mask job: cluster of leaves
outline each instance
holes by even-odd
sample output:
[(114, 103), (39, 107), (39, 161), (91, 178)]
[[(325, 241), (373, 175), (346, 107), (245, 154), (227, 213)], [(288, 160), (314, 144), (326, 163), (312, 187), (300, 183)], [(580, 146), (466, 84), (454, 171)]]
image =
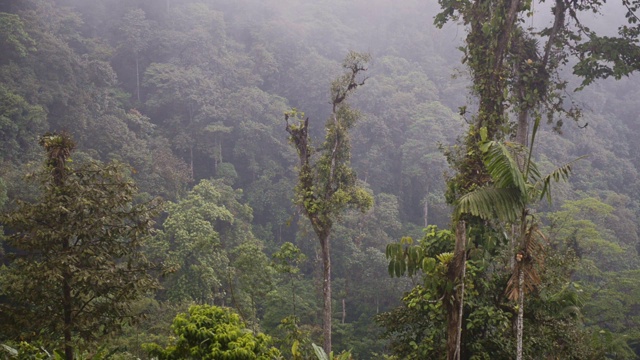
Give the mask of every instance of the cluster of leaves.
[(228, 359), (247, 360), (254, 359), (263, 360), (279, 358), (280, 354), (277, 349), (269, 346), (271, 341), (270, 337), (261, 333), (254, 334), (246, 329), (239, 316), (226, 308), (202, 305), (202, 306), (190, 306), (188, 313), (179, 314), (173, 322), (172, 329), (177, 339), (175, 343), (163, 348), (156, 344), (145, 345), (151, 355), (159, 359)]

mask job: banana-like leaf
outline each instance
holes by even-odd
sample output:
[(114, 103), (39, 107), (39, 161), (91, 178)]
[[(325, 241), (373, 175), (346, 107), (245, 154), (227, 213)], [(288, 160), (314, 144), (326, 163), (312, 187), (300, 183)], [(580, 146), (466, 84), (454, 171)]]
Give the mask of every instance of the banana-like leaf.
[(458, 216), (466, 213), (486, 219), (497, 218), (503, 221), (516, 221), (526, 203), (528, 191), (527, 183), (518, 165), (507, 146), (499, 142), (491, 141), (483, 148), (485, 166), (493, 181), (493, 186), (484, 187), (464, 195), (457, 201), (456, 212)]
[(523, 174), (508, 148), (503, 143), (492, 141), (484, 155), (484, 161), (486, 168), (490, 175), (494, 183), (496, 188), (515, 188), (519, 190), (521, 194), (526, 194), (526, 182)]
[(312, 347), (313, 347), (315, 353), (318, 360), (329, 360), (329, 356), (326, 353), (323, 348), (319, 346), (314, 343), (312, 343)]
[(497, 218), (503, 221), (514, 221), (520, 216), (521, 212), (525, 205), (525, 199), (522, 192), (517, 188), (507, 188), (485, 187), (463, 195), (459, 198), (456, 204), (456, 215), (459, 216), (466, 213), (485, 219)]

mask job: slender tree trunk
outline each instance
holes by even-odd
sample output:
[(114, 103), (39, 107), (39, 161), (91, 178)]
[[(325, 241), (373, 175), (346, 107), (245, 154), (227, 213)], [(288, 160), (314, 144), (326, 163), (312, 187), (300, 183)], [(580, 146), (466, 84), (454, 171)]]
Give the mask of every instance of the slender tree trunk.
[[(71, 276), (70, 272), (67, 267), (63, 272), (63, 307), (64, 327), (63, 334), (64, 332), (65, 350), (65, 360), (74, 360), (74, 350), (71, 342), (72, 340), (72, 308), (71, 285), (70, 286)], [(65, 254), (68, 252), (69, 246), (68, 240), (65, 240), (63, 247)]]
[[(73, 308), (71, 290), (71, 286), (72, 276), (69, 264), (65, 264), (62, 272), (63, 318), (64, 325), (63, 332), (64, 340), (65, 360), (74, 360), (74, 349), (72, 345), (72, 333), (73, 313), (72, 315)], [(71, 245), (69, 239), (64, 239), (62, 244), (63, 252), (63, 256), (68, 256), (70, 251)], [(61, 187), (63, 184), (65, 174), (61, 174), (56, 180), (56, 186)]]
[(256, 327), (257, 323), (257, 309), (255, 304), (255, 300), (253, 295), (251, 295), (251, 299), (252, 315), (252, 327), (253, 335), (256, 336), (257, 336), (258, 332)]
[[(523, 329), (524, 295), (523, 287), (524, 283), (524, 274), (521, 265), (517, 266), (518, 276), (518, 312), (516, 326), (517, 354), (517, 360), (522, 360)], [(529, 113), (526, 109), (522, 109), (518, 115), (518, 123), (516, 131), (516, 141), (524, 147), (528, 147)], [(513, 229), (513, 234), (511, 244), (512, 249), (510, 262), (512, 273), (516, 268), (516, 256), (514, 246), (516, 239), (524, 239), (526, 230), (526, 211), (522, 218), (522, 223), (520, 227), (520, 233), (516, 236), (516, 224), (512, 225)], [(525, 171), (526, 154), (520, 154), (517, 158), (521, 171)], [(524, 99), (525, 89), (520, 88), (520, 97)], [(523, 246), (523, 240), (520, 240), (520, 245)]]
[(463, 314), (464, 286), (464, 278), (466, 267), (466, 226), (464, 221), (459, 221), (456, 226), (456, 240), (454, 254), (454, 258), (450, 264), (447, 275), (449, 281), (458, 284), (458, 289), (453, 291), (452, 297), (452, 301), (444, 300), (447, 311), (447, 360), (459, 360), (461, 355), (461, 334)]
[[(71, 269), (69, 264), (65, 264), (62, 270), (62, 292), (63, 322), (64, 326), (63, 330), (65, 357), (66, 360), (74, 360), (74, 349), (72, 344), (73, 306), (71, 290), (72, 274)], [(62, 147), (51, 145), (47, 145), (46, 141), (44, 146), (48, 154), (49, 163), (53, 168), (52, 174), (54, 185), (58, 190), (62, 190), (67, 174), (66, 161), (75, 147), (75, 145), (66, 134), (58, 135), (59, 139), (68, 139), (66, 147)], [(68, 238), (62, 241), (63, 256), (70, 256), (71, 243)]]
[(342, 316), (341, 323), (343, 324), (345, 323), (346, 315), (346, 302), (344, 297), (342, 300)]
[(341, 323), (344, 324), (346, 320), (346, 296), (348, 296), (349, 283), (349, 279), (348, 276), (345, 280), (344, 294), (342, 298), (342, 314)]
[(526, 110), (521, 110), (518, 115), (518, 123), (516, 131), (516, 142), (524, 147), (528, 147), (528, 140), (529, 118), (529, 112)]
[(190, 160), (190, 171), (191, 179), (194, 179), (194, 167), (193, 150), (193, 145), (191, 145), (189, 146)]
[[(191, 178), (194, 179), (194, 169), (193, 148), (193, 139), (191, 139), (191, 141), (189, 145), (190, 163), (190, 168)], [(187, 107), (189, 119), (189, 126), (188, 126), (190, 135), (191, 134), (193, 134), (193, 128), (192, 130), (193, 120), (193, 106), (190, 102)]]
[(136, 85), (137, 99), (139, 103), (140, 101), (140, 90), (139, 71), (139, 56), (137, 52), (136, 52), (135, 56), (136, 68)]
[[(234, 290), (233, 289), (233, 284), (232, 280), (231, 273), (229, 270), (227, 273), (228, 277), (229, 287), (231, 298), (233, 305), (236, 309), (243, 322), (247, 323), (247, 318), (244, 314), (236, 299)], [(205, 303), (204, 300), (203, 303)]]
[(524, 302), (524, 272), (521, 268), (518, 271), (518, 305), (517, 328), (517, 360), (523, 360), (523, 324)]
[(323, 298), (324, 302), (323, 311), (323, 325), (324, 349), (327, 354), (331, 353), (332, 343), (331, 335), (332, 313), (332, 307), (331, 300), (332, 302), (331, 289), (331, 272), (330, 249), (330, 239), (329, 234), (320, 239), (322, 250), (323, 274)]
[(424, 217), (424, 227), (426, 228), (428, 225), (428, 193), (427, 191), (427, 196), (425, 196), (424, 203), (423, 213)]
[(456, 357), (455, 355), (456, 360), (460, 360), (461, 354), (461, 339), (463, 316), (463, 311), (465, 288), (466, 262), (466, 250), (463, 257), (464, 265), (462, 269), (461, 284), (460, 282), (459, 310), (458, 329), (456, 347)]
[(295, 286), (294, 279), (293, 275), (290, 275), (291, 277), (292, 296), (292, 308), (294, 320), (294, 324), (295, 323), (296, 315), (296, 303)]
[(222, 149), (222, 142), (223, 140), (221, 139), (222, 135), (220, 135), (220, 138), (218, 142), (218, 157), (219, 163), (221, 163), (223, 162)]
[(509, 242), (510, 251), (509, 252), (510, 259), (509, 263), (511, 272), (515, 271), (516, 261), (515, 253), (515, 249), (516, 245), (515, 245), (517, 237), (517, 225), (512, 223), (511, 228), (511, 238)]

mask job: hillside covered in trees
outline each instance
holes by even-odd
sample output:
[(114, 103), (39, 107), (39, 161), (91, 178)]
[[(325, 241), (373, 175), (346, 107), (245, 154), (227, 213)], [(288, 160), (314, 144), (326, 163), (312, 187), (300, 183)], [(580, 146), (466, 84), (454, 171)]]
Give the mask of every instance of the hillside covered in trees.
[(471, 1), (373, 0), (8, 0), (0, 2), (0, 339), (0, 358), (73, 359), (457, 359), (637, 359), (640, 355), (640, 142), (640, 87), (633, 74), (639, 65), (637, 1), (625, 1), (622, 10), (595, 1), (535, 3), (518, 0)]

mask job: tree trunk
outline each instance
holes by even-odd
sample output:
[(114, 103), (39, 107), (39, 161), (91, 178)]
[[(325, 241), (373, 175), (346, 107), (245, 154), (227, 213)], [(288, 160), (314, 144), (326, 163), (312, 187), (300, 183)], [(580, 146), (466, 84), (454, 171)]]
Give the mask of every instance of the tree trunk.
[(292, 308), (294, 320), (294, 324), (295, 324), (296, 314), (296, 296), (295, 291), (296, 293), (294, 279), (293, 275), (290, 275), (291, 279), (292, 295)]
[(515, 236), (517, 235), (517, 225), (512, 223), (511, 228), (511, 238), (509, 241), (509, 247), (510, 247), (509, 251), (510, 259), (509, 264), (511, 272), (515, 271), (516, 261), (516, 253), (515, 255), (516, 242), (519, 237)]
[(139, 71), (139, 57), (137, 53), (137, 51), (135, 55), (136, 69), (136, 87), (137, 99), (140, 104), (140, 90)]
[(189, 150), (189, 158), (190, 168), (191, 180), (195, 179), (194, 176), (194, 169), (193, 148), (194, 144), (193, 146), (194, 141), (192, 136), (194, 132), (192, 128), (193, 124), (193, 105), (190, 103), (187, 104), (188, 120), (188, 127), (187, 127), (190, 139)]
[(461, 337), (463, 317), (463, 311), (465, 288), (466, 262), (466, 250), (463, 254), (463, 263), (460, 286), (459, 290), (460, 296), (459, 294), (458, 330), (456, 344), (456, 351), (455, 355), (456, 360), (460, 360), (461, 354)]
[(528, 127), (529, 112), (526, 110), (521, 110), (518, 115), (518, 123), (516, 131), (516, 142), (524, 147), (528, 147), (528, 133), (529, 125)]
[(424, 227), (426, 228), (428, 225), (428, 192), (426, 196), (425, 195), (424, 204), (423, 212), (424, 220)]
[[(72, 309), (71, 284), (71, 274), (67, 264), (63, 272), (63, 315), (64, 327), (63, 332), (65, 344), (64, 343), (65, 355), (65, 360), (74, 360), (74, 350), (71, 342), (72, 338)], [(64, 256), (66, 256), (70, 247), (69, 240), (65, 239), (63, 244)]]
[[(517, 360), (522, 360), (523, 352), (522, 354), (523, 332), (524, 294), (523, 288), (524, 282), (524, 273), (522, 269), (522, 264), (517, 265), (518, 277), (518, 311), (516, 327), (517, 347)], [(525, 108), (518, 113), (518, 126), (516, 132), (516, 141), (524, 147), (528, 147), (528, 123), (529, 113)], [(524, 239), (526, 228), (526, 216), (523, 215), (520, 234), (516, 237), (516, 224), (512, 225), (513, 229), (513, 235), (511, 241), (512, 250), (510, 263), (512, 272), (516, 269), (516, 255), (513, 248), (516, 238)], [(518, 163), (522, 171), (525, 171), (525, 154), (520, 154), (518, 157)], [(524, 89), (520, 89), (520, 96), (524, 99)]]
[(523, 360), (523, 324), (524, 302), (524, 271), (521, 269), (519, 269), (518, 280), (518, 305), (517, 328), (517, 360)]
[(193, 145), (191, 145), (189, 146), (190, 162), (190, 171), (191, 179), (195, 179), (194, 174), (194, 166), (193, 149)]
[(323, 325), (324, 349), (327, 354), (330, 354), (332, 346), (331, 335), (332, 313), (332, 307), (331, 300), (332, 302), (331, 289), (331, 272), (330, 249), (330, 241), (329, 234), (320, 239), (322, 250), (323, 274), (323, 298), (324, 302), (323, 311)]
[[(74, 360), (74, 349), (72, 343), (73, 306), (71, 290), (72, 274), (71, 269), (69, 264), (65, 264), (62, 270), (62, 294), (63, 320), (64, 326), (63, 331), (65, 355), (66, 360)], [(66, 162), (75, 145), (69, 145), (65, 148), (59, 148), (54, 152), (55, 146), (48, 147), (45, 142), (45, 149), (47, 150), (49, 160), (53, 167), (52, 175), (55, 186), (61, 191), (67, 175)], [(62, 241), (63, 256), (69, 256), (71, 245), (71, 241), (67, 238)], [(63, 134), (58, 137), (63, 139), (67, 136)], [(66, 138), (70, 141), (70, 138)]]
[(341, 323), (343, 324), (345, 323), (346, 315), (346, 302), (344, 297), (342, 300), (342, 316)]
[(459, 360), (461, 355), (461, 334), (463, 314), (464, 286), (464, 279), (466, 267), (466, 227), (464, 221), (459, 221), (456, 226), (456, 240), (454, 254), (454, 258), (450, 264), (447, 274), (448, 281), (458, 285), (458, 289), (454, 290), (451, 297), (451, 302), (445, 297), (444, 303), (447, 310), (447, 360)]

